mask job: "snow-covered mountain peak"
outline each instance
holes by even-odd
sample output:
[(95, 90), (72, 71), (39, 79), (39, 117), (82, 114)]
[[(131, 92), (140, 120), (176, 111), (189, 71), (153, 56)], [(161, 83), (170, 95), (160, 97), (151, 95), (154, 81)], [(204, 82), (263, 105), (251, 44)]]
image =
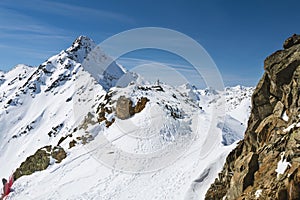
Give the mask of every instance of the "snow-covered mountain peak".
[(85, 36), (79, 36), (73, 43), (71, 47), (69, 47), (66, 51), (71, 57), (72, 55), (72, 59), (80, 63), (82, 63), (89, 53), (96, 47), (96, 43), (91, 39)]
[(90, 38), (84, 35), (82, 35), (80, 36), (74, 40), (73, 44), (77, 44), (86, 46), (90, 46), (95, 45), (95, 42)]
[(21, 72), (23, 70), (29, 70), (34, 67), (23, 64), (18, 64), (11, 70), (16, 70)]
[(75, 51), (80, 48), (83, 48), (88, 49), (86, 48), (94, 49), (96, 47), (96, 43), (90, 38), (86, 36), (80, 35), (82, 36), (80, 36), (73, 41), (75, 42), (73, 42), (71, 47), (66, 50), (71, 52)]

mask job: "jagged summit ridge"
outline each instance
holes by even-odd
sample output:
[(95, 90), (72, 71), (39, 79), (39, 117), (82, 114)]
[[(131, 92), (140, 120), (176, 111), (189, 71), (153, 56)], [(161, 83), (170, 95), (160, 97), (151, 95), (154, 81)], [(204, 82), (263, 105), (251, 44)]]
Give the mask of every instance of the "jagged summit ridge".
[(286, 49), (287, 49), (297, 44), (300, 44), (300, 35), (294, 34), (293, 35), (293, 36), (285, 40), (284, 45), (283, 43), (283, 48)]
[(82, 63), (89, 53), (96, 47), (96, 43), (93, 40), (86, 36), (80, 36), (73, 42), (72, 46), (67, 49), (66, 52), (70, 53), (73, 57), (73, 59), (80, 63)]
[(81, 35), (75, 39), (73, 43), (73, 45), (76, 44), (87, 46), (94, 46), (95, 48), (95, 43), (92, 39), (87, 36), (83, 35)]

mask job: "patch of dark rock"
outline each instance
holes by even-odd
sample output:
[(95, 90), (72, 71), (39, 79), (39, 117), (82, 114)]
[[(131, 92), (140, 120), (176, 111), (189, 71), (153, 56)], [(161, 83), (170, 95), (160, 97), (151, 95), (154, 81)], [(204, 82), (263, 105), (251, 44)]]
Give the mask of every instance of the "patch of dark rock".
[(56, 125), (58, 126), (52, 127), (52, 129), (48, 132), (48, 136), (51, 137), (56, 137), (56, 136), (61, 129), (62, 129), (64, 124), (62, 123), (60, 124)]
[(72, 97), (69, 97), (66, 101), (66, 102), (70, 102), (72, 99)]
[(72, 137), (72, 134), (68, 134), (68, 135), (61, 137), (57, 144), (57, 146), (61, 146), (59, 145), (69, 137)]
[(14, 176), (15, 180), (25, 175), (30, 175), (35, 172), (44, 170), (49, 166), (50, 162), (50, 154), (49, 147), (51, 150), (51, 146), (47, 146), (37, 150), (34, 154), (34, 155), (27, 157), (27, 159), (23, 162), (21, 164), (19, 168), (18, 167), (14, 173)]
[(92, 135), (89, 134), (83, 135), (75, 138), (80, 141), (81, 141), (83, 145), (84, 145), (88, 143), (94, 139)]
[(67, 155), (65, 151), (62, 147), (58, 146), (55, 146), (52, 150), (51, 154), (52, 158), (54, 158), (56, 161), (56, 163), (60, 163), (61, 161), (67, 157)]
[(73, 140), (69, 142), (69, 149), (70, 149), (76, 146), (77, 142), (74, 140)]

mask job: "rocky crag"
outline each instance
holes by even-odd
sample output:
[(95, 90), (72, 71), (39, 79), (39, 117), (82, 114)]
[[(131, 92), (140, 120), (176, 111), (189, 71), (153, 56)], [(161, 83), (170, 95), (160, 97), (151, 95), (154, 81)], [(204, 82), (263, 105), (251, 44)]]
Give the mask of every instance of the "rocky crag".
[(206, 195), (206, 199), (226, 199), (230, 200), (237, 199), (241, 200), (260, 199), (280, 199), (278, 200), (290, 199), (295, 200), (300, 198), (300, 97), (300, 35), (293, 35), (284, 42), (283, 49), (276, 52), (265, 59), (264, 64), (265, 73), (259, 82), (252, 96), (252, 109), (244, 139), (237, 146), (228, 156), (224, 167), (219, 176), (211, 186)]

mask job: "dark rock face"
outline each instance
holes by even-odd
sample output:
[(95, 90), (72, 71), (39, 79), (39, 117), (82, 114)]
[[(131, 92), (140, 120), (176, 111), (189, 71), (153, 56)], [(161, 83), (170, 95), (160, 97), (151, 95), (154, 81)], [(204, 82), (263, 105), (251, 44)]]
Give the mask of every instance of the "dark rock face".
[[(244, 139), (238, 145), (228, 156), (223, 170), (207, 192), (206, 199), (227, 199), (231, 200), (236, 199), (300, 199), (300, 94), (300, 35), (294, 35), (284, 42), (284, 50), (279, 50), (265, 59), (264, 66), (265, 72), (262, 78), (259, 82), (252, 96), (252, 109)], [(280, 162), (288, 162), (285, 172), (279, 173), (277, 169)], [(259, 195), (256, 191), (261, 191)]]

